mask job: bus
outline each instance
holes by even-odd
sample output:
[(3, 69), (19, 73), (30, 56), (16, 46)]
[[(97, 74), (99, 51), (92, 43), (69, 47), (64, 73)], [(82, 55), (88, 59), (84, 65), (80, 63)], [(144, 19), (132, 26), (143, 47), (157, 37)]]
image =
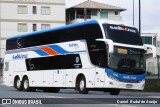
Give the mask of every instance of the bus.
[(29, 91), (42, 90), (47, 92), (51, 92), (58, 93), (62, 89), (74, 89), (78, 90), (80, 94), (87, 94), (89, 90), (98, 90), (108, 92), (112, 95), (118, 95), (122, 89), (137, 90), (143, 90), (145, 83), (145, 54), (146, 50), (150, 47), (151, 51), (153, 46), (143, 45), (141, 38), (137, 29), (133, 27), (127, 26), (120, 22), (111, 21), (93, 20), (89, 21), (67, 25), (60, 27), (24, 34), (8, 37), (6, 40), (6, 50), (4, 58), (4, 73), (3, 80), (5, 85), (9, 86), (13, 86), (19, 91)]

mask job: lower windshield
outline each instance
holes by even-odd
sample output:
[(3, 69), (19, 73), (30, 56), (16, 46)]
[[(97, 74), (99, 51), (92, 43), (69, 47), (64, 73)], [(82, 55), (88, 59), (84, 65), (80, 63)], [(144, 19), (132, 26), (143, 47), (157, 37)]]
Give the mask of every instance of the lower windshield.
[(115, 53), (110, 54), (109, 63), (109, 67), (113, 69), (116, 69), (114, 70), (121, 73), (130, 74), (144, 74), (145, 72), (144, 67), (145, 69), (144, 57), (144, 53), (143, 55), (144, 51), (141, 49), (135, 49), (127, 48), (115, 47), (114, 52)]

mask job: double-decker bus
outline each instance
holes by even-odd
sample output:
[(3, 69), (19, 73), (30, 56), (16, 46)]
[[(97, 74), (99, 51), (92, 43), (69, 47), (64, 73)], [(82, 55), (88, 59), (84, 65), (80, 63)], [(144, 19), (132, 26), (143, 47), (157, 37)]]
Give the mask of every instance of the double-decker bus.
[(137, 29), (133, 27), (126, 26), (120, 22), (106, 21), (91, 20), (89, 21), (83, 22), (45, 30), (10, 37), (6, 39), (6, 49), (4, 61), (4, 75), (3, 80), (5, 85), (9, 86), (13, 86), (19, 91), (35, 91), (36, 89), (58, 93), (60, 89), (65, 89), (69, 88), (78, 90), (82, 94), (87, 94), (89, 90), (100, 90), (108, 92), (112, 95), (118, 95), (121, 89), (143, 90), (145, 83), (145, 50), (147, 49), (143, 44), (141, 38)]

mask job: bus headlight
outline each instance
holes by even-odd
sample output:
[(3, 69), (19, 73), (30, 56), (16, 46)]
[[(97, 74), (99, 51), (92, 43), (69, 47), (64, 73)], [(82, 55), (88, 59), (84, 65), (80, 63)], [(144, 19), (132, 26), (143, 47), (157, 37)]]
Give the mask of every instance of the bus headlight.
[(107, 74), (108, 77), (113, 80), (118, 81), (120, 81), (118, 79), (111, 75), (109, 75)]

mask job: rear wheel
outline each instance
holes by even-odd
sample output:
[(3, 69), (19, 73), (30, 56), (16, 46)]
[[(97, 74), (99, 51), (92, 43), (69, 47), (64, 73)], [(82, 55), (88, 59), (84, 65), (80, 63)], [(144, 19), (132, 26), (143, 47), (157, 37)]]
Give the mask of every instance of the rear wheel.
[(36, 89), (29, 87), (29, 80), (26, 76), (23, 80), (23, 90), (26, 91), (35, 91)]
[(86, 87), (86, 80), (84, 76), (82, 76), (78, 79), (77, 84), (77, 88), (80, 94), (88, 94), (88, 89)]
[(15, 79), (15, 87), (18, 91), (22, 91), (23, 90), (22, 83), (20, 80), (19, 76), (18, 78)]
[(109, 90), (110, 94), (111, 95), (119, 95), (120, 91), (120, 89), (111, 89)]

